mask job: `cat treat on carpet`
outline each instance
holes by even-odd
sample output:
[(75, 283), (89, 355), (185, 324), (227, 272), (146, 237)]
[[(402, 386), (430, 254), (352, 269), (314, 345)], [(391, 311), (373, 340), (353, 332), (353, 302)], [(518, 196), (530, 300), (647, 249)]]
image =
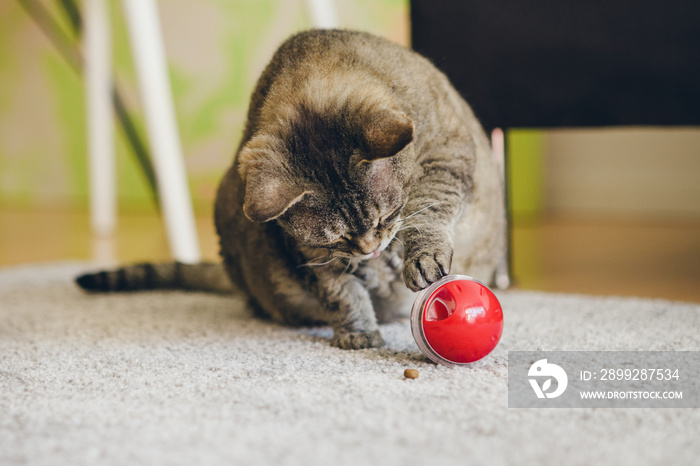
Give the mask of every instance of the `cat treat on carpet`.
[(411, 312), (411, 327), (414, 339), (423, 353), (434, 362), (445, 365), (465, 365), (481, 359), (488, 355), (498, 344), (503, 330), (503, 315), (501, 305), (491, 290), (481, 283), (467, 276), (461, 275), (452, 275), (444, 277), (423, 290), (417, 297)]
[(414, 369), (405, 369), (404, 373), (404, 377), (408, 379), (416, 379), (419, 377), (419, 373), (418, 370)]

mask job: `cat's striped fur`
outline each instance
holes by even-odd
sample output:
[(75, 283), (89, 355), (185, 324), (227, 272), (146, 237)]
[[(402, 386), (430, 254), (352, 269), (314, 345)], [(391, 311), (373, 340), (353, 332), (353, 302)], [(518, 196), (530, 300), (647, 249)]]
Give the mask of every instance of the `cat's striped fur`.
[(178, 262), (168, 263), (140, 263), (114, 269), (85, 274), (75, 278), (78, 285), (87, 290), (99, 292), (118, 292), (163, 289), (175, 289), (230, 293), (234, 289), (221, 264), (204, 262), (196, 264), (186, 264)]
[[(383, 344), (377, 323), (408, 314), (414, 293), (453, 270), (489, 283), (505, 257), (506, 240), (502, 174), (479, 122), (442, 73), (416, 53), (369, 34), (341, 31), (309, 31), (292, 37), (281, 46), (259, 80), (251, 100), (246, 127), (238, 154), (220, 185), (214, 210), (224, 266), (232, 282), (248, 295), (256, 308), (280, 321), (291, 324), (327, 323), (335, 329), (333, 344), (343, 348), (364, 348)], [(130, 269), (91, 280), (95, 288), (138, 288), (156, 275), (166, 277), (162, 282), (179, 286), (178, 272), (152, 274), (141, 268), (141, 280), (129, 276), (138, 269)], [(91, 288), (85, 277), (80, 284)]]

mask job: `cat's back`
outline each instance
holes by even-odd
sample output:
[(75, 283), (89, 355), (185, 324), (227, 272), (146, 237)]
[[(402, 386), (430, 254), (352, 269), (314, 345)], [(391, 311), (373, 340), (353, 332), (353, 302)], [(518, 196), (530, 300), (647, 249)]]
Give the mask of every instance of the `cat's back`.
[(301, 32), (291, 37), (280, 46), (271, 63), (274, 72), (292, 73), (296, 70), (301, 71), (321, 68), (330, 69), (350, 66), (356, 69), (364, 68), (378, 70), (388, 74), (403, 74), (406, 70), (397, 68), (392, 65), (403, 64), (413, 64), (412, 68), (421, 69), (425, 72), (431, 71), (432, 66), (427, 60), (410, 50), (381, 37), (358, 31), (336, 30), (326, 30), (319, 29)]
[(473, 119), (473, 114), (442, 73), (428, 60), (414, 51), (378, 36), (363, 32), (342, 30), (308, 30), (292, 36), (281, 45), (262, 74), (251, 100), (243, 144), (267, 121), (285, 113), (285, 108), (298, 108), (301, 103), (316, 102), (318, 107), (332, 107), (334, 102), (341, 103), (371, 100), (378, 104), (385, 103), (406, 113), (415, 123), (415, 141), (419, 146), (424, 138), (440, 134), (442, 121), (451, 120), (456, 113), (460, 119)]

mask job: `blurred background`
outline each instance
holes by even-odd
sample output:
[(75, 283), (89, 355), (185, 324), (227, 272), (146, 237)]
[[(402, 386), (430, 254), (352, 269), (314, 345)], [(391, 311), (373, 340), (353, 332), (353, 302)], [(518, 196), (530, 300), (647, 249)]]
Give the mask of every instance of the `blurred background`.
[[(546, 130), (509, 129), (506, 136), (509, 158), (510, 191), (513, 214), (512, 251), (513, 274), (517, 288), (605, 295), (641, 296), (700, 302), (700, 128), (665, 128)], [(96, 238), (89, 229), (87, 147), (83, 77), (59, 54), (26, 5), (39, 4), (56, 22), (62, 34), (77, 45), (80, 40), (59, 1), (0, 1), (0, 265), (67, 260), (95, 261), (101, 263), (164, 260), (171, 258), (164, 229), (147, 181), (121, 131), (116, 132), (119, 219), (115, 235)], [(212, 218), (213, 200), (218, 181), (231, 162), (241, 136), (249, 97), (256, 79), (278, 45), (292, 33), (312, 26), (306, 1), (300, 0), (163, 0), (158, 2), (176, 113), (203, 257), (214, 261), (218, 253)], [(409, 2), (405, 0), (336, 0), (341, 27), (368, 31), (410, 46)], [(144, 121), (120, 2), (109, 1), (114, 73), (127, 108), (142, 135)]]

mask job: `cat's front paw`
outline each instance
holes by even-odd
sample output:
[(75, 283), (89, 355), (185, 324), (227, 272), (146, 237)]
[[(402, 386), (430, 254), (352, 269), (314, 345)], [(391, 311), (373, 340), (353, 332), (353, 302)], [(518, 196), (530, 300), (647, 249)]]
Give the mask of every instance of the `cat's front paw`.
[(406, 285), (413, 291), (420, 291), (449, 273), (450, 271), (452, 259), (452, 248), (439, 248), (434, 251), (422, 251), (414, 255), (408, 256), (405, 261), (403, 274)]
[(331, 345), (342, 349), (361, 349), (379, 347), (383, 346), (385, 344), (380, 332), (377, 330), (374, 331), (366, 332), (336, 332), (331, 342)]

